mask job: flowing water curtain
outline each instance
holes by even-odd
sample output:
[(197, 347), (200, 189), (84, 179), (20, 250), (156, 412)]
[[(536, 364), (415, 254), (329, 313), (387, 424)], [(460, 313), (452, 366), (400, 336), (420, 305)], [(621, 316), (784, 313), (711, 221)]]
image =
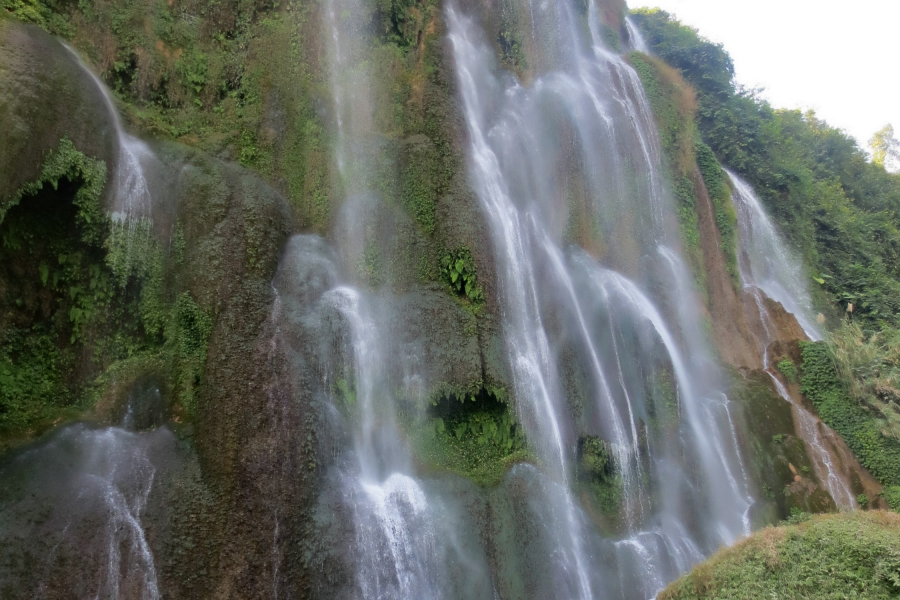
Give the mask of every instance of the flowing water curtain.
[[(644, 568), (647, 593), (710, 550), (749, 531), (748, 512), (753, 499), (742, 465), (729, 405), (719, 389), (700, 329), (691, 282), (678, 256), (672, 204), (660, 178), (659, 144), (648, 106), (634, 72), (621, 58), (604, 49), (597, 33), (596, 8), (590, 4), (586, 29), (570, 4), (528, 4), (531, 23), (529, 63), (541, 68), (527, 87), (498, 69), (477, 24), (450, 5), (446, 12), (470, 139), (470, 171), (494, 236), (504, 308), (504, 327), (513, 375), (517, 410), (548, 474), (569, 489), (575, 465), (573, 452), (579, 432), (608, 439), (622, 479), (626, 543), (620, 550), (638, 547), (649, 553)], [(645, 385), (628, 372), (616, 340), (636, 333), (615, 332), (619, 316), (633, 310), (653, 326), (676, 374), (681, 435), (672, 436), (675, 447), (655, 449), (643, 439), (646, 422)], [(562, 526), (557, 536), (558, 585), (575, 597), (589, 597), (616, 586), (608, 581), (592, 581), (585, 565), (592, 561), (586, 548), (595, 546), (595, 534), (584, 528), (579, 506), (568, 492), (564, 501), (549, 502)], [(592, 217), (603, 263), (636, 279), (636, 284), (611, 271), (579, 268), (558, 249), (566, 243), (569, 198), (581, 194)], [(576, 344), (590, 392), (586, 402), (596, 404), (597, 423), (585, 424), (571, 410), (557, 357), (566, 344)], [(645, 547), (646, 531), (653, 529), (678, 542)], [(632, 342), (630, 359), (653, 364)], [(598, 294), (612, 301), (605, 307), (589, 307)], [(596, 279), (590, 292), (576, 290), (592, 277)], [(596, 311), (605, 311), (607, 323), (599, 326)], [(639, 287), (655, 291), (653, 301)], [(687, 456), (688, 464), (679, 465), (678, 455)], [(561, 153), (567, 142), (576, 150)], [(662, 486), (675, 493), (658, 494)]]
[[(0, 569), (0, 577), (11, 590), (20, 584), (23, 597), (47, 597), (59, 592), (80, 594), (85, 597), (159, 599), (158, 573), (145, 530), (144, 516), (160, 465), (172, 464), (176, 439), (165, 427), (142, 435), (114, 427), (97, 429), (76, 423), (54, 434), (51, 440), (20, 455), (0, 467), (0, 478), (5, 482), (0, 501), (5, 508), (0, 525), (1, 543), (34, 566), (20, 581), (11, 562)], [(27, 593), (27, 586), (37, 586)]]

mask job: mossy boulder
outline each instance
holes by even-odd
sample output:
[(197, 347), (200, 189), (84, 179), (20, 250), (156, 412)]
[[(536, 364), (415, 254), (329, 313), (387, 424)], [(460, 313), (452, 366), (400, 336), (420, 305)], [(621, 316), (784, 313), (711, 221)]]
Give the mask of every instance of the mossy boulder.
[(117, 146), (112, 119), (102, 95), (90, 75), (79, 67), (76, 57), (60, 42), (38, 27), (0, 19), (0, 210), (23, 185), (39, 178), (45, 155), (58, 148), (60, 140), (65, 138), (86, 155), (103, 161), (112, 167)]

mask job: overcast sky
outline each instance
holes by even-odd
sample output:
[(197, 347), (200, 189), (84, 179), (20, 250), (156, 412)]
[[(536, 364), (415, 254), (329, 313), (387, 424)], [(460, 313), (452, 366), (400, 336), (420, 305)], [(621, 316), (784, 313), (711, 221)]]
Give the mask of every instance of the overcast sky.
[(873, 133), (888, 123), (900, 134), (900, 0), (631, 0), (629, 7), (659, 7), (675, 15), (684, 23), (698, 29), (701, 35), (724, 46), (734, 60), (737, 82), (752, 87), (765, 87), (764, 97), (777, 108), (811, 108), (832, 126), (844, 129), (866, 149)]

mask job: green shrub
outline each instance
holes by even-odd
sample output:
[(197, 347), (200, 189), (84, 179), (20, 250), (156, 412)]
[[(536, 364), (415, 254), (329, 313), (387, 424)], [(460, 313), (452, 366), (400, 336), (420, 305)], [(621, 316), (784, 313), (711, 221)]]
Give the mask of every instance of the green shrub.
[(533, 459), (527, 448), (522, 427), (517, 423), (507, 404), (498, 399), (497, 395), (483, 389), (477, 393), (455, 396), (446, 396), (436, 401), (425, 424), (414, 426), (414, 445), (420, 461), (430, 468), (450, 471), (469, 478), (479, 485), (494, 485), (499, 482), (506, 470), (514, 463)]
[(464, 297), (476, 305), (480, 304), (484, 299), (483, 289), (478, 283), (476, 267), (474, 260), (468, 248), (461, 248), (445, 253), (442, 257), (440, 263), (442, 277), (445, 281), (458, 296)]
[(798, 372), (795, 364), (789, 358), (785, 358), (777, 363), (777, 368), (787, 379), (791, 383), (797, 383)]
[(900, 440), (885, 436), (865, 409), (853, 400), (838, 375), (825, 342), (799, 342), (803, 361), (801, 367), (801, 391), (815, 406), (822, 420), (842, 437), (859, 460), (877, 479), (887, 486), (900, 485)]

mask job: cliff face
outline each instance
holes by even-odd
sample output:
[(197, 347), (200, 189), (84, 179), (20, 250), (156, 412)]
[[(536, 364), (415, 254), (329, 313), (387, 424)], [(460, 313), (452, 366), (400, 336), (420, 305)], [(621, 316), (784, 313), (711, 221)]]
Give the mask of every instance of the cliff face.
[[(394, 415), (381, 408), (365, 418), (377, 423), (396, 420), (401, 442), (415, 448), (406, 468), (439, 475), (430, 484), (452, 499), (447, 513), (470, 513), (472, 526), (446, 535), (481, 548), (505, 595), (548, 584), (510, 576), (525, 563), (544, 570), (536, 543), (528, 537), (531, 494), (548, 484), (531, 473), (542, 461), (522, 439), (520, 364), (510, 359), (503, 326), (508, 314), (498, 240), (474, 190), (469, 137), (445, 7), (435, 1), (376, 3), (352, 15), (371, 44), (359, 49), (328, 45), (345, 24), (328, 31), (325, 3), (230, 0), (214, 3), (178, 1), (79, 5), (26, 1), (0, 19), (0, 229), (4, 243), (0, 279), (0, 382), (7, 386), (0, 415), (0, 476), (17, 482), (0, 496), (17, 516), (0, 522), (0, 540), (16, 538), (15, 523), (46, 513), (42, 526), (51, 541), (69, 515), (54, 501), (76, 490), (82, 473), (31, 481), (28, 469), (54, 471), (70, 447), (88, 455), (97, 431), (134, 450), (124, 471), (155, 466), (142, 500), (123, 513), (144, 523), (125, 560), (155, 562), (153, 584), (102, 572), (68, 573), (65, 561), (107, 543), (84, 534), (51, 560), (48, 597), (65, 597), (68, 589), (109, 589), (115, 579), (124, 596), (190, 598), (345, 597), (367, 557), (344, 550), (360, 535), (348, 505), (341, 448), (363, 444), (346, 430), (365, 393), (346, 373), (364, 368), (359, 338), (381, 349), (377, 373), (401, 401)], [(657, 60), (635, 51), (627, 57), (648, 94), (662, 146), (663, 188), (676, 199), (676, 242), (696, 285), (682, 301), (702, 315), (719, 364), (703, 376), (724, 380), (739, 410), (726, 412), (749, 495), (759, 496), (746, 516), (756, 527), (787, 517), (793, 509), (824, 511), (835, 508), (789, 402), (779, 396), (763, 365), (794, 356), (806, 333), (778, 303), (765, 300), (774, 333), (760, 319), (759, 307), (740, 283), (728, 177), (695, 131), (696, 98), (680, 75)], [(621, 228), (603, 232), (581, 179), (593, 172), (575, 150), (578, 133), (567, 123), (572, 149), (563, 148), (557, 180), (567, 182), (546, 229), (565, 243), (659, 287), (632, 232), (640, 218), (625, 209)], [(598, 529), (612, 536), (628, 529), (623, 486), (609, 442), (580, 430), (571, 433), (580, 507)], [(479, 17), (498, 63), (526, 87), (545, 69), (531, 14), (502, 0), (460, 3), (458, 8)], [(681, 412), (675, 360), (655, 349), (653, 375), (635, 374), (656, 404), (635, 422), (635, 447), (658, 432), (662, 448), (677, 441), (673, 415)], [(545, 325), (564, 368), (558, 383), (579, 428), (596, 418), (585, 405), (591, 364), (570, 339), (572, 325), (551, 305)], [(14, 597), (34, 594), (48, 581), (31, 575), (48, 544), (28, 539), (0, 569), (0, 589)], [(575, 3), (579, 17), (597, 17), (605, 47), (618, 53), (636, 44), (623, 2)], [(881, 491), (836, 435), (827, 448), (857, 494)], [(363, 53), (349, 83), (334, 72), (342, 51)], [(631, 156), (620, 165), (632, 195), (639, 196), (644, 183)], [(366, 290), (370, 312), (348, 319), (354, 286)], [(349, 90), (349, 121), (331, 96), (343, 85)], [(66, 37), (74, 52), (37, 26), (9, 19), (9, 13)], [(347, 155), (368, 157), (351, 174), (342, 162)], [(127, 197), (149, 198), (142, 206), (119, 206), (124, 189)], [(548, 304), (566, 290), (532, 290)], [(398, 441), (377, 439), (371, 447), (385, 453)], [(783, 379), (797, 405), (804, 402), (797, 386)], [(91, 508), (85, 522), (102, 522), (102, 509)], [(341, 279), (333, 274), (337, 263), (351, 266)], [(636, 450), (637, 471), (651, 463)], [(128, 487), (103, 471), (115, 490)], [(153, 415), (135, 427), (133, 413)], [(114, 92), (108, 97), (91, 72)], [(679, 342), (693, 333), (672, 331)]]

